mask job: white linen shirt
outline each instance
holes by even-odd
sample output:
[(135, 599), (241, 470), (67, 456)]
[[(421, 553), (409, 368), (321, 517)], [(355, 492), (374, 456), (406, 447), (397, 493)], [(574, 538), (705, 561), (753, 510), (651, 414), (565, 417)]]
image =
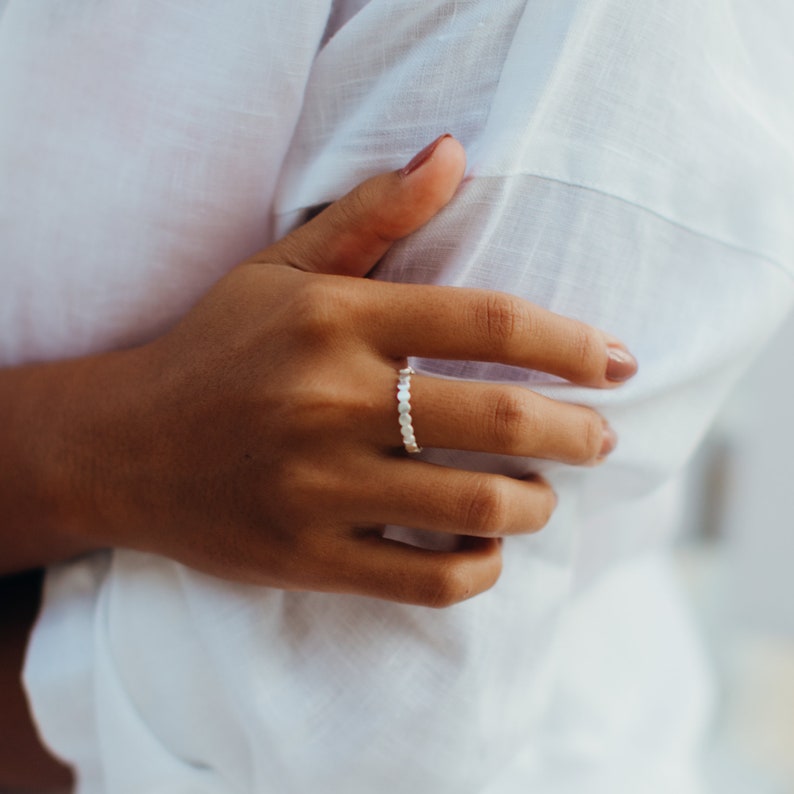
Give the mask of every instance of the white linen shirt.
[[(603, 392), (570, 386), (541, 373), (472, 362), (413, 361), (416, 369), (445, 376), (519, 382), (557, 399), (593, 405), (611, 421), (622, 441), (606, 465), (585, 471), (535, 461), (429, 450), (431, 461), (515, 474), (544, 470), (561, 500), (544, 533), (506, 540), (504, 574), (490, 592), (443, 612), (350, 596), (285, 592), (222, 582), (156, 556), (117, 550), (58, 567), (48, 574), (46, 601), (29, 650), (25, 678), (40, 730), (52, 749), (77, 767), (80, 794), (228, 793), (599, 794), (696, 791), (691, 761), (709, 708), (709, 678), (665, 556), (676, 526), (675, 475), (691, 455), (726, 391), (791, 308), (794, 267), (794, 124), (792, 104), (794, 9), (786, 0), (378, 0), (332, 3), (328, 0), (74, 0), (0, 1), (0, 365), (55, 359), (145, 342), (169, 327), (222, 273), (299, 222), (309, 208), (338, 197), (364, 177), (402, 164), (439, 133), (450, 131), (468, 148), (468, 177), (448, 209), (385, 257), (375, 278), (502, 289), (610, 331), (626, 341), (641, 363), (640, 375), (618, 390)], [(423, 534), (392, 527), (391, 534), (429, 543)]]

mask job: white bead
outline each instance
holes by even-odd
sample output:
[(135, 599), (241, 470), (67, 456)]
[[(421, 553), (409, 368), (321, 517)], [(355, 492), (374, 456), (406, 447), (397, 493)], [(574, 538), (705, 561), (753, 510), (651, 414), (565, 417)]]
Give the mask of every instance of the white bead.
[(398, 415), (401, 433), (405, 450), (410, 453), (417, 453), (422, 450), (417, 443), (412, 423), (410, 397), (411, 376), (416, 373), (410, 366), (399, 370), (397, 387)]

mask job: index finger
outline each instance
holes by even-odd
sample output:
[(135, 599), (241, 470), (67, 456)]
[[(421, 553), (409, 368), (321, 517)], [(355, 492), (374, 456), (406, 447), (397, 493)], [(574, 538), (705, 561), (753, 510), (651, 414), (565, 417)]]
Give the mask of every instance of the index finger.
[(618, 385), (633, 376), (638, 368), (636, 360), (623, 343), (614, 337), (582, 322), (559, 315), (515, 296), (500, 292), (467, 288), (366, 281), (358, 283), (356, 287), (370, 291), (365, 297), (362, 320), (374, 345), (385, 356), (396, 359), (416, 357), (494, 362), (547, 372), (578, 384), (602, 388)]

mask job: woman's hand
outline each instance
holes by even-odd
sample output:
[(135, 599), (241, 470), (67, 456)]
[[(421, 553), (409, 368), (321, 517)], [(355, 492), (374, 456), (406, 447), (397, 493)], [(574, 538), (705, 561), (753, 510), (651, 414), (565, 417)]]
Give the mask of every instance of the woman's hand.
[[(555, 507), (555, 497), (546, 482), (454, 470), (409, 458), (402, 447), (396, 400), (397, 371), (409, 356), (493, 361), (546, 371), (584, 385), (608, 389), (633, 374), (636, 365), (621, 345), (601, 332), (501, 293), (430, 286), (383, 283), (362, 279), (395, 241), (423, 225), (451, 199), (464, 173), (464, 153), (457, 141), (445, 136), (406, 169), (370, 179), (295, 232), (232, 271), (169, 333), (143, 348), (89, 359), (71, 381), (67, 399), (72, 420), (58, 456), (66, 465), (58, 516), (79, 545), (128, 547), (154, 552), (222, 577), (280, 588), (357, 593), (398, 601), (439, 606), (455, 603), (491, 587), (500, 573), (500, 536), (541, 529)], [(417, 375), (413, 377), (412, 406), (417, 437), (422, 445), (549, 458), (575, 464), (592, 464), (614, 447), (614, 434), (593, 410), (547, 400), (524, 388), (452, 381)], [(454, 552), (432, 552), (383, 539), (380, 527), (399, 524), (467, 537)]]

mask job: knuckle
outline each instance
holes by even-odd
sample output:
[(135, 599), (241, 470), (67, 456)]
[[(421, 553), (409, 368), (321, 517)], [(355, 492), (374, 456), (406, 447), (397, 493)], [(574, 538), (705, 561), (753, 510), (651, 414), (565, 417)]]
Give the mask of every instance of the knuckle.
[(346, 226), (353, 226), (361, 221), (362, 217), (366, 216), (371, 203), (367, 183), (363, 183), (354, 189), (337, 202), (337, 207), (339, 214), (341, 223)]
[(333, 283), (333, 279), (321, 276), (315, 278), (306, 279), (299, 289), (295, 291), (291, 308), (293, 328), (300, 339), (314, 347), (318, 344), (331, 339), (342, 330), (345, 318), (349, 318), (354, 308), (351, 304), (350, 295)]
[(448, 563), (439, 567), (427, 583), (427, 589), (424, 595), (423, 602), (428, 606), (435, 608), (445, 608), (461, 602), (475, 594), (474, 582), (468, 569), (461, 563)]
[(383, 197), (378, 188), (376, 180), (369, 180), (359, 185), (342, 199), (338, 203), (340, 226), (347, 228), (360, 228), (364, 223), (368, 231), (386, 243), (391, 243), (400, 236), (399, 232), (394, 228), (395, 224), (390, 215), (384, 211), (384, 204)]
[(557, 506), (557, 498), (555, 492), (548, 483), (543, 482), (539, 502), (536, 513), (534, 530), (538, 531), (544, 528), (549, 522)]
[(279, 503), (283, 508), (285, 513), (292, 513), (297, 506), (309, 504), (326, 494), (317, 471), (307, 464), (303, 457), (292, 456), (285, 460), (279, 461), (277, 465), (270, 466), (268, 472), (268, 479), (271, 486), (279, 495), (280, 499)]
[(331, 327), (333, 322), (333, 302), (328, 286), (319, 279), (308, 279), (293, 296), (293, 313), (295, 328), (308, 335), (325, 335)]
[(527, 437), (532, 431), (536, 418), (527, 398), (516, 391), (497, 390), (486, 395), (489, 408), (489, 426), (488, 431), (492, 436), (498, 449), (506, 454), (516, 454), (521, 444), (521, 440)]
[(477, 535), (486, 537), (493, 536), (498, 536), (505, 525), (508, 512), (504, 490), (495, 478), (474, 475), (472, 484), (464, 493), (461, 502), (461, 523), (464, 529)]
[(582, 441), (582, 462), (587, 462), (596, 459), (600, 454), (604, 438), (604, 423), (600, 416), (593, 412), (589, 412), (584, 421), (581, 435)]
[(571, 423), (569, 449), (569, 456), (566, 462), (575, 465), (589, 464), (599, 456), (603, 442), (603, 420), (593, 411), (583, 408), (579, 417)]
[(491, 556), (488, 574), (483, 586), (483, 591), (490, 589), (496, 584), (500, 577), (503, 569), (503, 560), (501, 552)]
[(343, 428), (350, 426), (348, 407), (351, 401), (341, 392), (339, 387), (328, 373), (322, 372), (309, 377), (296, 375), (279, 391), (280, 401), (275, 403), (269, 411), (267, 419), (268, 425), (267, 431), (273, 447), (283, 450), (278, 459), (291, 457), (298, 452), (305, 456), (308, 449), (314, 448), (317, 454), (312, 462), (316, 468), (320, 450), (324, 445), (338, 438)]
[(475, 317), (476, 327), (481, 328), (483, 334), (491, 343), (503, 348), (509, 346), (517, 336), (525, 330), (526, 316), (517, 298), (503, 293), (493, 292), (487, 294), (485, 298), (475, 303)]
[(572, 349), (573, 361), (576, 371), (582, 377), (589, 379), (600, 379), (603, 374), (603, 342), (598, 339), (595, 332), (587, 326), (582, 324), (577, 324), (573, 337)]

